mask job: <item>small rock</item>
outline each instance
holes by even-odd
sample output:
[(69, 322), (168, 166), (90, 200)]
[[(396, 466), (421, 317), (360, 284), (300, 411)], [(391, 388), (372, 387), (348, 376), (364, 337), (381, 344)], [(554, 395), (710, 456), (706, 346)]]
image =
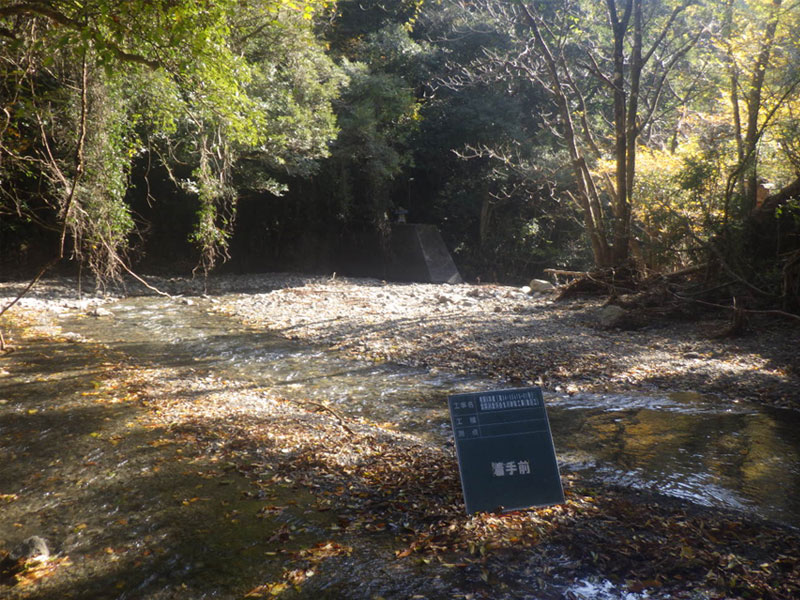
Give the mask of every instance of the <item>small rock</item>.
[(45, 560), (50, 556), (50, 552), (46, 540), (38, 536), (31, 536), (23, 541), (12, 549), (9, 556), (12, 560), (17, 561), (22, 560), (26, 562), (31, 561), (38, 561)]
[(181, 298), (181, 303), (188, 306), (192, 306), (195, 304), (193, 300), (188, 298), (183, 298), (182, 300)]
[(529, 284), (530, 289), (534, 292), (542, 293), (554, 291), (555, 286), (549, 282), (545, 280), (537, 279), (532, 279)]
[(684, 354), (683, 353), (683, 358), (688, 359), (698, 359), (702, 358), (700, 354), (696, 352), (688, 352)]
[(78, 301), (68, 301), (64, 303), (64, 307), (69, 309), (86, 310), (88, 307), (88, 301), (84, 300)]
[(62, 336), (64, 340), (70, 342), (79, 343), (85, 341), (85, 338), (79, 334), (75, 332), (63, 332)]
[(627, 316), (627, 311), (619, 306), (613, 305), (609, 305), (604, 307), (598, 312), (597, 319), (600, 326), (604, 328), (612, 328), (620, 326), (623, 321)]
[(532, 290), (531, 289), (529, 286), (524, 286), (520, 288), (520, 291), (525, 294), (530, 294)]
[(96, 307), (88, 312), (89, 316), (98, 317), (110, 317), (114, 314), (109, 310), (105, 308), (101, 307)]

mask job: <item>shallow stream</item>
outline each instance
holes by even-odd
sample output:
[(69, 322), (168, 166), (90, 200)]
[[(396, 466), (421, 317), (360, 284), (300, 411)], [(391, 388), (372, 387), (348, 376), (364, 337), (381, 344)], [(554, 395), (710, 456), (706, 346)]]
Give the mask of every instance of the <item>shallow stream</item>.
[[(800, 528), (800, 499), (792, 492), (800, 488), (800, 417), (797, 413), (688, 393), (641, 396), (619, 394), (546, 395), (555, 445), (562, 471), (578, 471), (603, 481), (680, 497), (702, 505), (741, 510)], [(211, 300), (181, 301), (141, 296), (106, 305), (114, 316), (67, 318), (62, 322), (63, 329), (102, 342), (141, 361), (168, 366), (192, 366), (225, 378), (248, 381), (282, 396), (323, 401), (345, 414), (395, 426), (435, 443), (446, 443), (451, 436), (446, 404), (447, 394), (506, 386), (514, 384), (348, 359), (322, 349), (242, 326), (234, 319), (211, 311)]]

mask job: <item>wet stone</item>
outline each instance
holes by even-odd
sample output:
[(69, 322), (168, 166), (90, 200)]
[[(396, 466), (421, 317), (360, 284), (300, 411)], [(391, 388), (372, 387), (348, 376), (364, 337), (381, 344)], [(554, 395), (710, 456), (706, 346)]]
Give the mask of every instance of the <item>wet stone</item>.
[(23, 560), (21, 561), (45, 560), (51, 555), (46, 540), (39, 536), (31, 536), (20, 543), (11, 550), (9, 556), (12, 560), (16, 561)]

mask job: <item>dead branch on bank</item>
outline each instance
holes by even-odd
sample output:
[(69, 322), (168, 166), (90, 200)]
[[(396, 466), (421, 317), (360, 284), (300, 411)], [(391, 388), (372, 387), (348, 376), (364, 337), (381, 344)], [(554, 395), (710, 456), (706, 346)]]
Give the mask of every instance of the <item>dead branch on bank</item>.
[[(23, 297), (29, 292), (44, 275), (48, 271), (60, 260), (60, 256), (42, 267), (36, 275), (22, 291), (9, 303), (0, 309), (0, 317), (17, 303)], [(5, 340), (2, 333), (2, 329), (0, 329), (0, 352), (5, 351), (7, 347)]]
[[(606, 269), (587, 272), (550, 269), (544, 271), (558, 281), (558, 277), (568, 277), (572, 280), (561, 286), (556, 300), (566, 300), (581, 296), (608, 296), (603, 305), (614, 304), (643, 315), (658, 316), (688, 316), (692, 312), (686, 309), (692, 305), (730, 313), (731, 324), (720, 336), (735, 336), (744, 332), (750, 315), (766, 315), (800, 321), (800, 315), (788, 310), (789, 298), (796, 298), (800, 283), (800, 250), (791, 253), (786, 257), (782, 270), (782, 294), (778, 296), (756, 286), (734, 271), (725, 261), (721, 252), (711, 252), (712, 261), (665, 273), (653, 273), (645, 275), (633, 268)], [(781, 301), (782, 308), (771, 308)], [(728, 276), (720, 282), (720, 275)]]
[(9, 303), (0, 310), (0, 317), (11, 308), (23, 297), (30, 291), (46, 272), (56, 264), (61, 258), (57, 258), (44, 266), (24, 289)]
[(328, 405), (322, 403), (309, 400), (297, 400), (289, 398), (280, 398), (280, 400), (293, 403), (305, 408), (311, 406), (331, 414), (336, 419), (338, 423), (349, 435), (354, 436), (357, 434), (346, 424), (344, 417)]
[(634, 273), (628, 268), (613, 269), (613, 268), (585, 272), (569, 271), (561, 271), (550, 269), (546, 270), (547, 274), (558, 275), (565, 275), (572, 278), (570, 282), (560, 288), (557, 300), (563, 300), (583, 294), (592, 295), (600, 295), (605, 294), (614, 298), (626, 293), (634, 293), (638, 287)]
[(674, 298), (688, 303), (692, 303), (720, 310), (739, 312), (745, 315), (752, 314), (770, 315), (800, 321), (800, 315), (777, 309), (746, 309), (736, 305), (735, 301), (733, 305), (725, 305), (717, 303), (705, 301), (676, 294), (674, 294)]
[(118, 254), (111, 249), (104, 240), (104, 245), (109, 249), (109, 256), (113, 258), (118, 263), (120, 267), (132, 277), (146, 288), (155, 293), (162, 296), (174, 299), (172, 295), (162, 291), (150, 284), (132, 270)]

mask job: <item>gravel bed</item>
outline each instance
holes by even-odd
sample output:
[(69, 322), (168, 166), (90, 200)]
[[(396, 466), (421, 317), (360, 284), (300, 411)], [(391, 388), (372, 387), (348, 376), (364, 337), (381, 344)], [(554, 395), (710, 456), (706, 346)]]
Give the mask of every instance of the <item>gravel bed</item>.
[[(689, 320), (653, 318), (634, 329), (607, 329), (600, 325), (599, 317), (604, 299), (595, 297), (557, 303), (550, 294), (530, 295), (514, 287), (497, 285), (392, 283), (376, 280), (281, 274), (219, 275), (210, 279), (154, 278), (147, 280), (163, 292), (184, 298), (206, 294), (214, 300), (215, 309), (236, 317), (254, 327), (269, 329), (285, 337), (314, 343), (354, 356), (444, 371), (493, 377), (505, 385), (538, 384), (551, 391), (570, 393), (632, 391), (644, 393), (682, 391), (713, 394), (736, 401), (746, 399), (783, 407), (800, 408), (800, 361), (796, 359), (800, 328), (795, 322), (776, 319), (753, 319), (746, 335), (734, 338), (717, 337), (727, 327), (727, 314), (699, 313)], [(75, 280), (63, 278), (42, 281), (18, 303), (24, 308), (47, 311), (98, 311), (104, 302), (125, 294), (153, 293), (135, 282), (100, 290), (86, 290), (79, 296)], [(0, 301), (3, 305), (25, 286), (25, 282), (0, 283)]]
[[(494, 285), (448, 285), (388, 283), (375, 280), (288, 277), (282, 286), (273, 274), (262, 279), (266, 291), (229, 296), (218, 308), (253, 325), (271, 329), (289, 338), (310, 341), (354, 355), (453, 372), (493, 376), (511, 384), (540, 384), (553, 391), (578, 392), (637, 391), (687, 391), (714, 394), (734, 400), (749, 399), (785, 407), (800, 408), (800, 372), (795, 349), (800, 337), (800, 326), (784, 321), (754, 321), (746, 335), (738, 338), (715, 337), (728, 326), (726, 314), (706, 313), (689, 320), (653, 319), (634, 330), (606, 329), (599, 324), (604, 299), (598, 297), (559, 303), (550, 295), (529, 295), (514, 287)], [(224, 284), (259, 290), (258, 275)]]

